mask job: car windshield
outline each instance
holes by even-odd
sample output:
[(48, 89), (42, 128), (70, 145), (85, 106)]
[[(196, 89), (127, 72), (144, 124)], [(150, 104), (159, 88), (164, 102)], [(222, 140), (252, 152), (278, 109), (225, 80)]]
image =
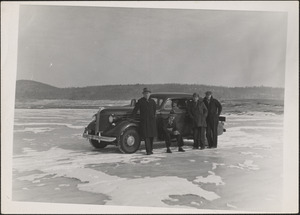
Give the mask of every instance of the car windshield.
[(176, 112), (180, 112), (187, 109), (187, 104), (188, 100), (186, 99), (168, 99), (165, 104), (164, 107), (165, 110), (172, 110)]
[(161, 107), (162, 104), (165, 98), (161, 97), (157, 97), (151, 96), (151, 98), (155, 101), (156, 105), (157, 108)]
[[(177, 98), (171, 99), (168, 98), (168, 97), (156, 95), (151, 95), (150, 97), (155, 101), (157, 108), (162, 108), (168, 110), (170, 110), (174, 108), (177, 109), (175, 108), (184, 109), (182, 110), (186, 109), (187, 101), (187, 99), (185, 98), (181, 98), (175, 99)], [(161, 106), (164, 105), (164, 107)]]

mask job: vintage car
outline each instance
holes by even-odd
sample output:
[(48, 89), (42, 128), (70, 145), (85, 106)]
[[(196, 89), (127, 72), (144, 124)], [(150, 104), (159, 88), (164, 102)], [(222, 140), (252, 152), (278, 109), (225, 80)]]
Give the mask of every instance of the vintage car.
[[(93, 115), (93, 119), (85, 129), (83, 135), (83, 137), (88, 139), (91, 144), (96, 148), (103, 148), (110, 144), (117, 145), (122, 153), (134, 153), (139, 149), (142, 139), (139, 133), (139, 111), (135, 118), (133, 117), (132, 113), (136, 100), (132, 99), (130, 105), (118, 107), (111, 106), (107, 107), (100, 107), (97, 113)], [(175, 120), (178, 120), (178, 129), (179, 131), (185, 139), (192, 139), (192, 120), (188, 117), (187, 110), (188, 103), (192, 101), (192, 95), (185, 93), (154, 93), (150, 96), (157, 104), (156, 118), (158, 134), (154, 141), (164, 141), (164, 136), (162, 128), (162, 119), (167, 118), (171, 110), (175, 111), (176, 116)], [(225, 130), (223, 127), (225, 119), (225, 116), (219, 116), (219, 122), (218, 135), (222, 134)]]

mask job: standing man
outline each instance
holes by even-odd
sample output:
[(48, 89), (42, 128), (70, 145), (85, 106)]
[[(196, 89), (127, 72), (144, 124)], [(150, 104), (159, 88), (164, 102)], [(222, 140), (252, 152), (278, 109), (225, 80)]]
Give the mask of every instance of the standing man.
[(217, 141), (218, 135), (217, 130), (219, 121), (219, 117), (221, 113), (222, 109), (222, 107), (219, 101), (218, 100), (213, 98), (212, 93), (211, 91), (207, 91), (205, 94), (204, 102), (208, 110), (208, 114), (206, 122), (207, 122), (206, 136), (208, 141), (209, 148), (217, 148)]
[(134, 114), (134, 118), (138, 110), (139, 112), (140, 110), (140, 134), (143, 139), (144, 137), (146, 149), (146, 154), (149, 155), (153, 154), (153, 138), (158, 135), (157, 134), (156, 121), (155, 117), (156, 111), (156, 104), (154, 100), (150, 98), (151, 92), (151, 91), (146, 88), (144, 88), (142, 93), (143, 97), (139, 99), (137, 103), (136, 103), (132, 113)]
[(172, 110), (170, 113), (168, 118), (167, 119), (163, 119), (163, 128), (167, 150), (166, 152), (168, 153), (172, 153), (171, 149), (170, 151), (171, 141), (171, 137), (173, 137), (175, 136), (177, 140), (178, 150), (179, 152), (183, 152), (186, 151), (182, 148), (183, 144), (183, 139), (180, 133), (177, 128), (177, 123), (175, 119), (176, 113)]
[(200, 150), (204, 149), (205, 143), (205, 136), (206, 119), (208, 112), (206, 107), (202, 100), (200, 102), (199, 98), (199, 94), (195, 93), (193, 95), (193, 101), (189, 103), (188, 113), (193, 123), (193, 130), (194, 140), (193, 149), (198, 149), (200, 145)]

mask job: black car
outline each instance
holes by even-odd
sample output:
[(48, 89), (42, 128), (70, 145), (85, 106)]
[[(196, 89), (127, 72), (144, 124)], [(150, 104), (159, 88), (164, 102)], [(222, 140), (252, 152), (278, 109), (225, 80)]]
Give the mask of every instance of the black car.
[[(136, 100), (132, 99), (130, 105), (118, 107), (100, 107), (97, 113), (93, 117), (93, 119), (85, 129), (82, 137), (89, 139), (90, 143), (96, 148), (103, 148), (110, 144), (117, 145), (122, 153), (134, 153), (139, 149), (142, 139), (139, 134), (139, 111), (135, 118), (133, 117), (132, 113)], [(171, 110), (175, 111), (176, 116), (175, 120), (178, 120), (178, 129), (184, 138), (188, 139), (192, 139), (192, 122), (187, 113), (187, 106), (190, 101), (192, 101), (192, 95), (185, 93), (153, 93), (150, 97), (155, 101), (157, 106), (156, 117), (158, 135), (155, 141), (160, 141), (164, 140), (164, 136), (162, 128), (162, 119), (167, 118)], [(225, 117), (221, 116), (219, 118), (220, 122), (219, 124), (218, 133), (221, 134), (226, 130), (223, 128)]]

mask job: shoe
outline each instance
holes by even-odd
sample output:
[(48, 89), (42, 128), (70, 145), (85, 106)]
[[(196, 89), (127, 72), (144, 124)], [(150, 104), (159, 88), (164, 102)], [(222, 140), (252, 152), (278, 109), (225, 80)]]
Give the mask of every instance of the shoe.
[(171, 153), (173, 152), (169, 149), (171, 148), (167, 148), (166, 154), (167, 153)]
[(146, 155), (151, 155), (151, 152), (147, 152)]
[(179, 147), (178, 150), (180, 152), (185, 152), (185, 150), (183, 148)]
[(153, 154), (152, 150), (150, 153), (151, 154)]

